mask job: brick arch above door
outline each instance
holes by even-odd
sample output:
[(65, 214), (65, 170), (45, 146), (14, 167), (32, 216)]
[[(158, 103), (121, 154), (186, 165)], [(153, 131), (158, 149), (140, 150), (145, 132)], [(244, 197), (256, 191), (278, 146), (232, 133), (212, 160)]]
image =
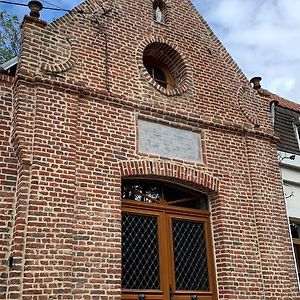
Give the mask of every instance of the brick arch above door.
[(132, 177), (138, 177), (151, 178), (158, 179), (175, 183), (181, 184), (203, 191), (208, 194), (215, 194), (219, 192), (220, 181), (216, 178), (198, 169), (186, 166), (172, 162), (168, 162), (155, 160), (146, 160), (136, 160), (124, 161), (120, 162), (120, 169), (121, 177), (125, 178)]

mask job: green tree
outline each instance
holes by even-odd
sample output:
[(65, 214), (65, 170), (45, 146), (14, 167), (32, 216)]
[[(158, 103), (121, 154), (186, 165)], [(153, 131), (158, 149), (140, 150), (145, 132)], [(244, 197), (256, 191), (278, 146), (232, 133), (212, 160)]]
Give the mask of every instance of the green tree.
[(20, 47), (20, 41), (21, 37), (20, 24), (18, 17), (14, 15), (10, 15), (5, 11), (0, 11), (0, 64), (18, 55)]

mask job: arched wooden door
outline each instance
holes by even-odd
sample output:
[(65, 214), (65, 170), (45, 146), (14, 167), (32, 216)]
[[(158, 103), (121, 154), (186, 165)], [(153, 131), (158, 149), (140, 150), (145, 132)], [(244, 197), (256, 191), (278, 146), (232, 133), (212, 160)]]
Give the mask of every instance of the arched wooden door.
[(173, 184), (155, 181), (141, 180), (124, 180), (122, 186), (122, 298), (129, 300), (189, 300), (204, 299), (208, 300), (217, 299), (216, 295), (215, 276), (209, 218), (209, 212), (207, 208), (207, 199), (206, 195)]

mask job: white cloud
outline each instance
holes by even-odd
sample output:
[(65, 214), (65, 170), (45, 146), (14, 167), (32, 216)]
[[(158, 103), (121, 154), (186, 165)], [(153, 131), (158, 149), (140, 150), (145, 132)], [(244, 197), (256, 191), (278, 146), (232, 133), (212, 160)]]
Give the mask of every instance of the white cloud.
[(287, 91), (285, 92), (289, 92), (294, 88), (295, 84), (295, 78), (286, 78), (282, 77), (284, 78), (277, 78), (272, 81), (271, 81), (270, 85), (270, 89), (274, 90), (274, 92), (278, 93), (279, 91), (283, 89)]
[(219, 38), (225, 46), (249, 79), (254, 76), (258, 75), (263, 77), (262, 85), (271, 91), (291, 100), (300, 102), (300, 20), (299, 16), (300, 6), (299, 0), (227, 0), (193, 0), (195, 5)]
[(289, 78), (285, 81), (284, 86), (285, 84), (285, 89), (288, 91), (292, 91), (292, 90), (295, 86), (295, 82), (296, 82), (295, 78)]

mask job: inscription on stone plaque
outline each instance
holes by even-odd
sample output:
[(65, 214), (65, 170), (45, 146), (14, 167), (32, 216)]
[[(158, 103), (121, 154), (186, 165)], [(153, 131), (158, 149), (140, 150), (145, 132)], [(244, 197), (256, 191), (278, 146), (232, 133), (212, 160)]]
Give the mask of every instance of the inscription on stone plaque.
[(190, 161), (201, 161), (200, 135), (191, 131), (176, 128), (152, 122), (141, 120), (138, 121), (139, 133), (139, 151), (144, 153), (155, 154), (166, 157), (173, 158)]

